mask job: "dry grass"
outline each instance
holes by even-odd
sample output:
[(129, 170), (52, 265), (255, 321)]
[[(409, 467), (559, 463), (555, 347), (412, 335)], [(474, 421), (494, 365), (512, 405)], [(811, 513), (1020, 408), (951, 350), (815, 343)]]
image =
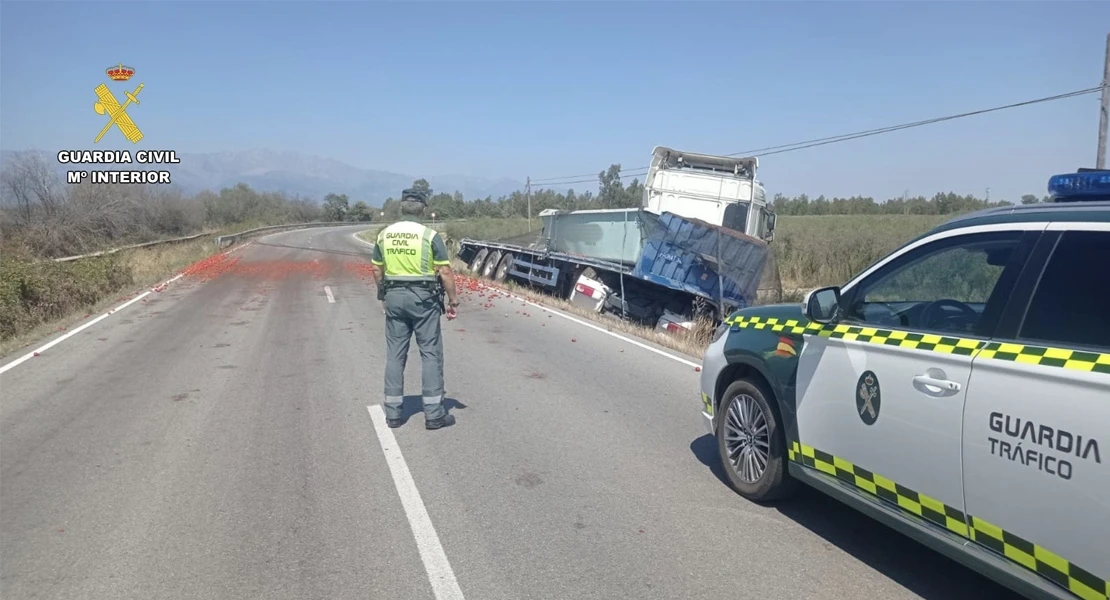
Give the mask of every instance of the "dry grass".
[(119, 302), (169, 278), (176, 272), (217, 251), (211, 237), (192, 241), (124, 251), (111, 255), (65, 263), (49, 261), (31, 261), (26, 258), (5, 253), (0, 268), (0, 353), (3, 357), (15, 350), (29, 345), (51, 334), (74, 326)]
[(783, 216), (778, 219), (776, 238), (772, 244), (784, 291), (808, 290), (819, 286), (840, 284), (908, 241), (947, 220), (951, 216), (912, 215), (831, 215), (827, 216)]

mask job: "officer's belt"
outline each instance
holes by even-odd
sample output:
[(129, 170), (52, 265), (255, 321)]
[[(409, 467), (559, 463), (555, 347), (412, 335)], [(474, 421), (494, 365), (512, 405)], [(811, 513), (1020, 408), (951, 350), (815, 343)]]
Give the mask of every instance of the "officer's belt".
[(418, 287), (431, 288), (440, 285), (438, 276), (434, 275), (428, 275), (424, 276), (384, 276), (383, 283), (387, 287)]

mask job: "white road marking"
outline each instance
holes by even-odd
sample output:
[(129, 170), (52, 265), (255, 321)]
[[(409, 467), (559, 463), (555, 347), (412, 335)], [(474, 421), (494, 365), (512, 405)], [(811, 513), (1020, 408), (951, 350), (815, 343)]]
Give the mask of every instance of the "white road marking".
[(335, 303), (335, 299), (331, 290), (330, 286), (324, 286), (324, 290), (327, 297), (328, 303)]
[(356, 232), (350, 236), (355, 240), (363, 244), (368, 246), (373, 247), (374, 243), (366, 240), (361, 237), (357, 234), (362, 232)]
[[(0, 367), (0, 374), (4, 373), (29, 360), (71, 337), (97, 323), (139, 301), (153, 292), (149, 290), (109, 310), (105, 313), (58, 337), (30, 352)], [(165, 286), (183, 277), (183, 272), (156, 286), (152, 289)], [(254, 242), (248, 242), (224, 252), (222, 254), (227, 255), (240, 250)]]
[[(19, 358), (0, 367), (0, 373), (3, 373), (34, 357), (37, 354), (41, 354), (50, 348), (75, 335), (117, 312), (139, 301), (154, 292), (148, 289), (147, 291), (110, 310), (96, 318), (83, 324), (80, 326), (26, 354)], [(182, 277), (182, 273), (178, 275), (155, 287), (161, 287), (173, 282)]]
[(655, 348), (646, 344), (608, 330), (596, 325), (577, 318), (558, 310), (541, 305), (507, 291), (502, 288), (482, 284), (485, 288), (495, 290), (508, 296), (555, 315), (595, 330), (628, 343), (681, 363), (694, 367), (700, 367), (700, 364)]
[(436, 600), (465, 600), (461, 590), (435, 530), (394, 435), (387, 425), (384, 411), (380, 405), (371, 405), (367, 407), (413, 534)]

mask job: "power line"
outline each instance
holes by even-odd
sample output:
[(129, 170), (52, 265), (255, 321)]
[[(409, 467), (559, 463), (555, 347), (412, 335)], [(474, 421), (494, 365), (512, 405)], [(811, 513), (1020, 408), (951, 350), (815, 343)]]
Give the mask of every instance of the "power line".
[[(739, 156), (752, 155), (767, 156), (888, 133), (901, 130), (1025, 106), (1065, 99), (1099, 92), (1110, 83), (1104, 83), (1100, 86), (1000, 106), (873, 129), (780, 145), (733, 153), (725, 156)], [(532, 180), (533, 185), (539, 184), (545, 186), (595, 182), (598, 175), (590, 173)], [(640, 167), (618, 177), (622, 179), (646, 174), (650, 167)]]

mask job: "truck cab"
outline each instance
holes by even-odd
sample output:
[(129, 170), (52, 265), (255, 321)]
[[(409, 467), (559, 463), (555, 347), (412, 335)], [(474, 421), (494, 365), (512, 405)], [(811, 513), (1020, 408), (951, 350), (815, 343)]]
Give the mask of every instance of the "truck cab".
[(653, 158), (645, 181), (642, 206), (647, 211), (657, 215), (668, 212), (687, 218), (696, 219), (737, 231), (770, 242), (774, 237), (775, 214), (768, 204), (763, 184), (757, 180), (758, 157), (737, 158), (685, 152), (658, 145), (653, 151)]

